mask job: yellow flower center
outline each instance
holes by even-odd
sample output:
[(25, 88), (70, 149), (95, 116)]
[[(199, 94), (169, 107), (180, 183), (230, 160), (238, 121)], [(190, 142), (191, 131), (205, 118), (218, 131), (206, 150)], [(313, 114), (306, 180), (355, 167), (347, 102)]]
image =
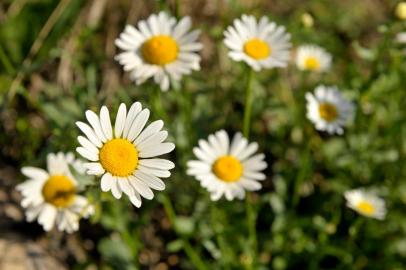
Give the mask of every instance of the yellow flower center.
[(216, 160), (212, 167), (212, 169), (214, 173), (217, 177), (223, 181), (228, 182), (234, 182), (238, 180), (241, 176), (243, 172), (243, 167), (240, 161), (235, 158), (232, 156), (222, 156)]
[(370, 202), (366, 201), (362, 201), (358, 203), (357, 207), (358, 211), (362, 213), (363, 214), (368, 215), (372, 215), (374, 214), (376, 210), (375, 208)]
[(177, 43), (174, 39), (169, 36), (165, 35), (159, 35), (151, 38), (145, 42), (142, 46), (141, 51), (142, 55), (146, 62), (150, 64), (159, 65), (164, 65), (172, 62), (177, 59), (178, 51), (178, 47)]
[(260, 60), (268, 57), (271, 53), (271, 49), (267, 43), (261, 40), (255, 38), (248, 41), (244, 44), (244, 52), (251, 57), (257, 60)]
[(102, 145), (104, 146), (100, 149), (99, 156), (100, 162), (103, 168), (114, 176), (124, 177), (132, 174), (137, 167), (138, 163), (138, 152), (136, 148), (132, 143), (125, 139), (113, 139)]
[(319, 70), (320, 68), (320, 63), (318, 59), (314, 57), (308, 57), (305, 61), (304, 65), (306, 69), (311, 70)]
[(42, 189), (42, 194), (46, 202), (51, 204), (59, 208), (65, 208), (72, 204), (74, 200), (76, 193), (76, 188), (73, 181), (67, 177), (63, 175), (54, 175), (49, 178), (45, 183)]
[(334, 121), (337, 118), (338, 114), (337, 109), (335, 106), (335, 105), (328, 103), (321, 103), (319, 106), (319, 113), (321, 118), (328, 122)]

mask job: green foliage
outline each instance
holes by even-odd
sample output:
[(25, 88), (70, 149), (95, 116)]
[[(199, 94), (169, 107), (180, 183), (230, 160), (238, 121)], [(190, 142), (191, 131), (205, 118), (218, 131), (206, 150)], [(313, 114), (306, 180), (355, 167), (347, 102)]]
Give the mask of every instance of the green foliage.
[[(129, 104), (137, 99), (150, 109), (152, 119), (164, 119), (170, 138), (178, 147), (169, 157), (177, 164), (172, 175), (166, 182), (168, 188), (151, 201), (144, 200), (141, 209), (134, 209), (127, 199), (116, 200), (99, 189), (99, 180), (80, 182), (88, 188), (86, 195), (96, 205), (96, 213), (90, 222), (81, 224), (89, 230), (94, 226), (102, 226), (97, 234), (82, 232), (80, 237), (94, 242), (94, 250), (90, 250), (83, 265), (93, 264), (103, 269), (135, 269), (156, 266), (160, 262), (178, 269), (403, 269), (406, 264), (406, 219), (404, 212), (406, 201), (406, 109), (406, 64), (402, 49), (394, 40), (395, 34), (406, 29), (405, 23), (396, 20), (392, 14), (395, 1), (229, 1), (220, 9), (220, 1), (107, 1), (102, 19), (91, 25), (87, 20), (94, 1), (69, 1), (34, 55), (28, 53), (59, 1), (8, 1), (0, 5), (2, 9), (15, 5), (21, 8), (17, 14), (0, 13), (0, 137), (1, 149), (0, 164), (7, 164), (17, 169), (24, 165), (42, 166), (48, 152), (75, 151), (78, 132), (74, 122), (83, 120), (86, 109), (97, 111), (105, 103), (114, 113), (121, 102)], [(333, 70), (321, 75), (300, 72), (293, 64), (283, 70), (264, 70), (254, 76), (251, 138), (258, 142), (268, 161), (267, 178), (259, 192), (249, 195), (248, 206), (243, 201), (228, 201), (211, 202), (207, 193), (194, 178), (185, 174), (186, 161), (193, 158), (192, 149), (200, 138), (220, 129), (225, 129), (231, 134), (242, 129), (245, 73), (244, 66), (231, 61), (222, 42), (222, 31), (241, 13), (264, 15), (286, 26), (292, 36), (294, 45), (314, 43), (324, 47), (333, 54)], [(204, 46), (202, 70), (194, 73), (168, 92), (159, 94), (163, 104), (156, 103), (157, 87), (151, 83), (135, 86), (114, 60), (114, 40), (127, 23), (135, 24), (138, 19), (161, 9), (192, 16), (194, 27), (202, 29)], [(319, 84), (335, 84), (357, 105), (356, 117), (343, 136), (331, 136), (316, 131), (306, 117), (304, 94)], [(388, 204), (388, 215), (385, 221), (377, 221), (360, 216), (346, 207), (342, 192), (357, 187), (368, 187), (376, 190)], [(305, 12), (312, 14), (316, 25), (309, 28), (302, 26), (301, 15)], [(250, 224), (253, 220), (256, 239), (249, 239)], [(246, 208), (251, 208), (252, 214), (247, 221)], [(185, 3), (176, 9), (172, 2)], [(199, 4), (208, 9), (193, 9)]]

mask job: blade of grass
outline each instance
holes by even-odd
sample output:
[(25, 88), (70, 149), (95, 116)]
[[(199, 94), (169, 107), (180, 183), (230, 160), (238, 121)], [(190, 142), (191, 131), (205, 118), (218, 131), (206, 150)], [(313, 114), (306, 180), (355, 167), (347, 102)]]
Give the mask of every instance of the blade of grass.
[(17, 93), (18, 87), (23, 79), (25, 74), (24, 73), (27, 68), (31, 65), (33, 59), (38, 52), (42, 46), (45, 40), (71, 1), (72, 0), (61, 0), (48, 19), (42, 28), (38, 35), (36, 39), (33, 43), (28, 54), (24, 60), (19, 71), (13, 81), (9, 90), (7, 98), (8, 99), (8, 103), (12, 101), (16, 93)]
[(6, 53), (1, 45), (0, 46), (0, 59), (2, 63), (8, 74), (12, 74), (16, 71), (15, 70), (13, 66)]

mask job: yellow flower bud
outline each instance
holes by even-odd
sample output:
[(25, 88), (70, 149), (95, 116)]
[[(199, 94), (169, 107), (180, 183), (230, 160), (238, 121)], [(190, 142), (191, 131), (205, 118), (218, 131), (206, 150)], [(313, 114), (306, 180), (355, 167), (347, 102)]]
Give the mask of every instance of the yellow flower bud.
[(401, 2), (397, 4), (396, 8), (395, 13), (398, 18), (402, 20), (406, 20), (406, 2)]
[(314, 23), (314, 20), (311, 14), (307, 13), (303, 13), (301, 17), (301, 21), (304, 26), (308, 28), (309, 28), (313, 27)]

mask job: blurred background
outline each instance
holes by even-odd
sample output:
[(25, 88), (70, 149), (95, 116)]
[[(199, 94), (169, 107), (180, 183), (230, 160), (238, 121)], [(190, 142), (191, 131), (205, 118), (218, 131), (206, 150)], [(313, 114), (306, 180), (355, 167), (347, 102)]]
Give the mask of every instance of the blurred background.
[[(334, 1), (312, 0), (242, 0), (178, 1), (104, 0), (0, 0), (0, 269), (29, 269), (26, 265), (34, 265), (32, 269), (361, 269), (406, 269), (406, 171), (405, 166), (406, 140), (406, 63), (402, 45), (395, 40), (396, 34), (406, 30), (406, 23), (394, 15), (397, 1), (369, 0), (346, 0)], [(89, 189), (86, 195), (97, 202), (95, 217), (82, 221), (79, 233), (67, 235), (55, 231), (45, 234), (37, 223), (26, 223), (19, 204), (20, 196), (14, 189), (23, 179), (19, 169), (26, 165), (44, 167), (47, 152), (74, 151), (79, 133), (74, 122), (84, 119), (84, 112), (89, 108), (96, 111), (105, 103), (114, 113), (121, 102), (129, 104), (137, 100), (151, 109), (152, 120), (160, 118), (158, 111), (163, 110), (170, 116), (164, 124), (177, 148), (169, 157), (177, 164), (172, 176), (167, 181), (166, 197), (158, 196), (137, 209), (124, 199), (118, 201), (97, 189)], [(195, 179), (185, 174), (186, 161), (193, 157), (191, 150), (198, 140), (219, 129), (225, 128), (230, 135), (241, 129), (245, 78), (244, 65), (231, 62), (222, 41), (224, 29), (243, 13), (268, 17), (287, 28), (291, 35), (294, 48), (298, 45), (312, 43), (322, 46), (333, 55), (333, 69), (322, 75), (300, 72), (292, 63), (287, 69), (262, 71), (255, 76), (252, 140), (257, 140), (269, 163), (262, 189), (251, 197), (250, 202), (256, 214), (257, 250), (251, 250), (247, 242), (247, 224), (243, 201), (228, 201), (211, 202), (207, 193)], [(125, 27), (162, 10), (178, 17), (191, 16), (194, 28), (202, 29), (202, 70), (185, 77), (179, 89), (160, 94), (163, 104), (154, 104), (151, 95), (157, 86), (149, 83), (136, 87), (113, 57), (119, 52), (113, 42)], [(304, 94), (319, 84), (336, 85), (357, 105), (356, 119), (341, 137), (318, 133), (306, 118)], [(366, 219), (345, 207), (343, 191), (358, 187), (367, 187), (377, 191), (386, 200), (389, 212), (385, 221)]]

